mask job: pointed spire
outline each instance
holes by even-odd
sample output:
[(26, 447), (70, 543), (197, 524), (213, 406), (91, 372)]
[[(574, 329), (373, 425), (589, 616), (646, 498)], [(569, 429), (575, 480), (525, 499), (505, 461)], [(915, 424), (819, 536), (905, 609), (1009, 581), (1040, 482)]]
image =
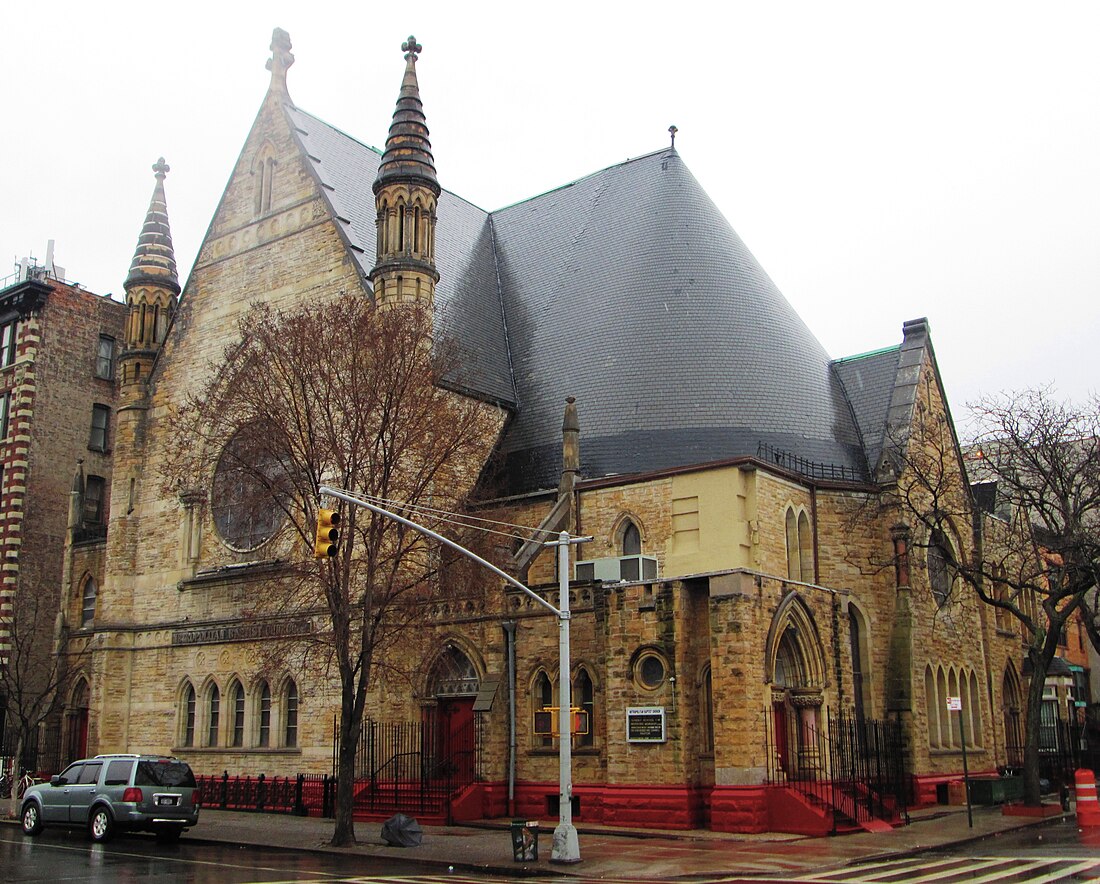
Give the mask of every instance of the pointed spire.
[(412, 35), (401, 46), (405, 53), (406, 67), (399, 95), (374, 188), (375, 194), (387, 181), (406, 180), (427, 183), (438, 196), (439, 190), (426, 120), (419, 91), (415, 65), (422, 47)]
[(129, 273), (124, 284), (126, 288), (145, 281), (171, 289), (178, 295), (180, 290), (169, 223), (163, 181), (170, 168), (162, 156), (152, 168), (157, 179), (154, 190)]
[(286, 78), (288, 69), (293, 65), (295, 58), (291, 51), (292, 45), (288, 32), (280, 28), (274, 28), (272, 35), (272, 41), (269, 48), (272, 52), (272, 58), (267, 61), (266, 68), (271, 74), (270, 90), (280, 92), (288, 96), (287, 82)]

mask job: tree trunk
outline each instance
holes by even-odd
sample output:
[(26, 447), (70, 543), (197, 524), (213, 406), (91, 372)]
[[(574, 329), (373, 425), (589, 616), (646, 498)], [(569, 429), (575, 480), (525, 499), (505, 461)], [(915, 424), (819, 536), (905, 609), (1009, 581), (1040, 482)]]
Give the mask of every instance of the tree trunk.
[(1049, 663), (1045, 654), (1032, 654), (1031, 658), (1033, 669), (1029, 686), (1025, 721), (1024, 756), (1024, 805), (1029, 806), (1041, 806), (1040, 772), (1039, 768), (1040, 752), (1040, 736), (1043, 694), (1046, 675)]
[(22, 763), (25, 741), (22, 728), (18, 733), (12, 767), (8, 816), (14, 818), (19, 816), (21, 796), (17, 796), (17, 789), (23, 774)]
[(335, 825), (331, 845), (337, 847), (347, 846), (356, 843), (353, 814), (354, 808), (355, 763), (359, 733), (352, 721), (352, 711), (345, 705), (340, 714), (340, 741), (338, 755), (338, 776), (335, 812)]

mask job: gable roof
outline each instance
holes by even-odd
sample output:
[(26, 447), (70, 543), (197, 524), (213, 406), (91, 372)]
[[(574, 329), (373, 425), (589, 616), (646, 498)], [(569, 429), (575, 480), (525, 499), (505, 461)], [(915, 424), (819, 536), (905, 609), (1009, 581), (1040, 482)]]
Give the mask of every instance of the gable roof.
[(881, 456), (885, 441), (888, 411), (897, 376), (900, 357), (900, 348), (896, 346), (873, 352), (836, 360), (834, 367), (844, 387), (862, 438), (868, 464), (873, 471)]
[[(436, 314), (440, 331), (455, 342), (463, 372), (460, 386), (514, 410), (501, 444), (495, 492), (504, 494), (556, 487), (561, 471), (561, 417), (567, 395), (576, 396), (581, 426), (582, 475), (589, 478), (642, 472), (757, 454), (761, 444), (865, 477), (867, 469), (858, 425), (826, 353), (672, 149), (665, 149), (602, 170), (550, 192), (490, 213), (445, 190), (438, 205)], [(343, 229), (364, 282), (375, 260), (375, 208), (371, 185), (377, 174), (380, 153), (306, 112), (285, 103), (286, 113)]]

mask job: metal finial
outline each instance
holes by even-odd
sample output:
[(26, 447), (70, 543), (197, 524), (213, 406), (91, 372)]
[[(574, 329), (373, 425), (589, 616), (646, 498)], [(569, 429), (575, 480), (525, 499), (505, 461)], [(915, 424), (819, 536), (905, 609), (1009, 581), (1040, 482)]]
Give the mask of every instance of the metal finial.
[(670, 125), (668, 130), (670, 134), (671, 138), (671, 145), (674, 149), (675, 143), (675, 139), (678, 129), (675, 125)]
[(410, 35), (407, 40), (402, 45), (402, 51), (406, 53), (405, 58), (407, 61), (411, 57), (413, 61), (417, 60), (418, 55), (422, 50), (421, 44), (417, 43), (414, 36)]
[(157, 162), (152, 167), (156, 177), (159, 180), (163, 180), (166, 175), (170, 170), (170, 168), (166, 163), (164, 157), (160, 157)]

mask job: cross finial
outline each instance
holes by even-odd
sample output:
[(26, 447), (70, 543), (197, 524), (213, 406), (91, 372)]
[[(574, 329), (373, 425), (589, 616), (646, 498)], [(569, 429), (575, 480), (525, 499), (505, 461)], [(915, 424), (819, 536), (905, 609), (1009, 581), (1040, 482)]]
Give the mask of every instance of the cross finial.
[(274, 28), (271, 43), (272, 58), (267, 61), (266, 67), (272, 74), (272, 85), (286, 90), (286, 74), (289, 67), (293, 65), (295, 58), (291, 51), (292, 46), (289, 34), (281, 28)]
[(412, 34), (402, 45), (402, 51), (406, 53), (405, 58), (407, 60), (411, 59), (416, 61), (420, 52), (422, 51), (422, 45), (416, 42), (416, 38)]
[(670, 125), (668, 130), (670, 134), (671, 138), (671, 145), (673, 149), (675, 145), (675, 139), (678, 129), (675, 125)]
[(160, 157), (157, 162), (152, 166), (155, 176), (158, 180), (163, 180), (168, 172), (170, 171), (170, 167), (166, 163), (164, 157)]

